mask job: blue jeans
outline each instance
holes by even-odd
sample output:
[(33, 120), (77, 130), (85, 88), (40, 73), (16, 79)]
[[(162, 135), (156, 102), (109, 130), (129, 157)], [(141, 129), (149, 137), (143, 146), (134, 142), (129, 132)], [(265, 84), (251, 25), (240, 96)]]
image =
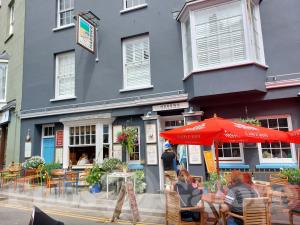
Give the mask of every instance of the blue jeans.
[(227, 225), (238, 225), (232, 217), (229, 217), (227, 220)]

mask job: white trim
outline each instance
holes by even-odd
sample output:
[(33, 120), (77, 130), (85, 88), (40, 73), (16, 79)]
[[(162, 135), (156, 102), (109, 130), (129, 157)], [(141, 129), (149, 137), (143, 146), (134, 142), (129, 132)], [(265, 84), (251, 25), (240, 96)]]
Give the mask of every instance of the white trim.
[[(262, 148), (261, 143), (259, 143), (257, 144), (259, 157), (260, 164), (269, 163), (275, 163), (273, 164), (280, 163), (295, 163), (297, 162), (296, 155), (296, 148), (294, 143), (291, 143), (291, 150), (292, 158), (275, 158), (267, 159), (263, 158), (262, 153)], [(288, 126), (289, 130), (293, 130), (292, 125), (291, 115), (287, 114), (281, 114), (283, 115), (278, 115), (262, 116), (256, 117), (257, 120), (268, 119), (273, 119), (286, 118), (288, 123)]]
[(66, 29), (70, 28), (75, 27), (75, 23), (72, 23), (70, 24), (58, 27), (53, 28), (52, 31), (54, 32)]
[(9, 36), (11, 36), (14, 32), (15, 15), (15, 4), (13, 1), (12, 4), (9, 5)]
[(265, 69), (269, 68), (268, 67), (267, 65), (262, 64), (252, 61), (251, 61), (245, 60), (247, 61), (239, 62), (240, 63), (224, 64), (219, 66), (213, 67), (208, 68), (198, 69), (192, 71), (181, 80), (185, 80), (192, 75), (196, 73), (207, 72), (217, 70), (229, 69), (230, 68), (246, 66), (251, 65), (255, 65), (261, 67)]
[(8, 81), (8, 68), (9, 70), (8, 60), (1, 60), (0, 63), (2, 64), (6, 64), (6, 68), (5, 87), (4, 99), (0, 99), (0, 103), (6, 104), (7, 102), (7, 89), (8, 85), (7, 87)]
[[(57, 5), (57, 12), (56, 10), (57, 16), (56, 14), (57, 19), (56, 24), (56, 28), (54, 29), (58, 29), (60, 28), (64, 29), (68, 26), (67, 25), (74, 24), (72, 21), (70, 24), (66, 24), (66, 25), (60, 26), (60, 14), (61, 12), (59, 6), (60, 8), (60, 1), (65, 1), (63, 0), (58, 0), (56, 1)], [(66, 11), (74, 11), (74, 4), (72, 9), (70, 8), (71, 9)], [(72, 3), (75, 4), (75, 1)]]
[(142, 99), (138, 99), (136, 100), (119, 102), (115, 103), (105, 104), (104, 103), (99, 105), (95, 104), (96, 105), (89, 106), (75, 107), (71, 105), (68, 108), (53, 110), (50, 108), (50, 111), (43, 111), (40, 109), (38, 109), (42, 111), (37, 112), (29, 112), (27, 113), (21, 112), (21, 119), (25, 119), (32, 118), (48, 116), (65, 114), (69, 114), (83, 112), (88, 112), (99, 111), (109, 109), (114, 109), (130, 107), (142, 106), (147, 105), (167, 103), (168, 102), (183, 101), (187, 100), (188, 96), (187, 94), (177, 94), (179, 95), (174, 95), (158, 97)]
[(61, 101), (68, 100), (72, 100), (78, 98), (75, 96), (72, 96), (68, 97), (55, 98), (48, 100), (51, 102)]
[(119, 90), (119, 92), (126, 92), (140, 90), (146, 89), (150, 89), (154, 87), (153, 85), (146, 85), (148, 86), (143, 86), (134, 88), (122, 89)]
[[(219, 157), (219, 163), (224, 163), (224, 164), (228, 163), (232, 164), (233, 163), (245, 163), (244, 154), (244, 152), (243, 143), (239, 143), (240, 153), (241, 157)], [(211, 148), (213, 152), (214, 159), (216, 159), (215, 156), (215, 147), (214, 143), (211, 147)], [(220, 148), (219, 151), (220, 153)]]
[[(128, 8), (125, 7), (125, 4), (127, 3), (124, 3), (124, 9), (120, 11), (120, 14), (122, 14), (133, 11), (140, 9), (145, 8), (149, 5), (146, 3), (136, 6)], [(122, 1), (125, 2), (127, 1), (125, 0)]]
[(123, 39), (122, 42), (122, 48), (123, 72), (123, 89), (119, 90), (121, 91), (132, 90), (136, 90), (140, 88), (145, 90), (145, 86), (141, 86), (139, 87), (137, 86), (128, 88), (127, 80), (127, 76), (126, 61), (127, 60), (126, 47), (128, 43), (133, 43), (136, 41), (140, 41), (146, 39), (147, 39), (148, 43), (148, 48), (149, 66), (149, 85), (146, 85), (146, 87), (153, 87), (153, 85), (151, 85), (152, 81), (151, 76), (151, 56), (150, 45), (150, 41), (149, 34), (145, 34), (134, 37)]

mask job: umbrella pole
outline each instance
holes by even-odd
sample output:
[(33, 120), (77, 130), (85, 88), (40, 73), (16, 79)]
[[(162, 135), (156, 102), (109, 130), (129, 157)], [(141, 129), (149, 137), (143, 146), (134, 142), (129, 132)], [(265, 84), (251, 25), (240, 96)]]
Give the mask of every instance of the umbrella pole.
[(219, 144), (215, 143), (215, 151), (216, 163), (216, 167), (218, 175), (219, 176), (220, 175), (219, 160), (219, 152), (218, 145)]

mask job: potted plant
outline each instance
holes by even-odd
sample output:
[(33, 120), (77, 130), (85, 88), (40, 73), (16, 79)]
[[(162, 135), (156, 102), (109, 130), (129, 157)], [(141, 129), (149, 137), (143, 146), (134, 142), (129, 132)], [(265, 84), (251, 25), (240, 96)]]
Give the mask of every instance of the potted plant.
[(23, 167), (26, 171), (26, 173), (30, 173), (35, 172), (38, 167), (40, 166), (44, 166), (45, 164), (45, 162), (43, 158), (39, 156), (34, 156), (29, 159), (28, 159), (23, 163)]
[(112, 172), (114, 170), (118, 167), (118, 165), (122, 164), (122, 161), (118, 159), (114, 158), (110, 158), (108, 159), (104, 159), (102, 166), (102, 170), (106, 172)]
[(125, 162), (123, 162), (119, 164), (118, 167), (122, 172), (127, 173), (128, 171), (128, 164)]
[(130, 154), (132, 153), (134, 148), (137, 141), (137, 129), (133, 128), (127, 128), (125, 129), (124, 129), (120, 132), (117, 135), (117, 142), (122, 145), (122, 147), (126, 149), (129, 155)]
[(87, 176), (86, 180), (90, 187), (90, 192), (93, 193), (97, 193), (101, 191), (101, 187), (100, 180), (102, 176), (105, 172), (98, 164), (94, 164), (90, 171), (89, 172), (88, 176)]
[(226, 180), (223, 175), (217, 176), (219, 175), (215, 172), (210, 174), (208, 181), (204, 182), (204, 187), (208, 189), (208, 191), (215, 193), (218, 192), (221, 187), (226, 186)]

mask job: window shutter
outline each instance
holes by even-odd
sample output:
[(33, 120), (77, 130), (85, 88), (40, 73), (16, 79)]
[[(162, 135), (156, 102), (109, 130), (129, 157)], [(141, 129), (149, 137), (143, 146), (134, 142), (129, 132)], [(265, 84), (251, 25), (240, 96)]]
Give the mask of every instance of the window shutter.
[(125, 55), (126, 53), (125, 60), (125, 88), (133, 88), (146, 86), (150, 86), (150, 58), (149, 45), (149, 41), (148, 37), (142, 37), (144, 38), (136, 39), (131, 41), (127, 41), (125, 45)]
[(196, 12), (196, 25), (195, 29), (196, 39), (196, 43), (198, 66), (202, 68), (242, 61), (246, 59), (246, 50), (244, 34), (242, 10), (240, 2), (235, 2), (230, 4), (222, 5), (207, 9), (201, 10)]

